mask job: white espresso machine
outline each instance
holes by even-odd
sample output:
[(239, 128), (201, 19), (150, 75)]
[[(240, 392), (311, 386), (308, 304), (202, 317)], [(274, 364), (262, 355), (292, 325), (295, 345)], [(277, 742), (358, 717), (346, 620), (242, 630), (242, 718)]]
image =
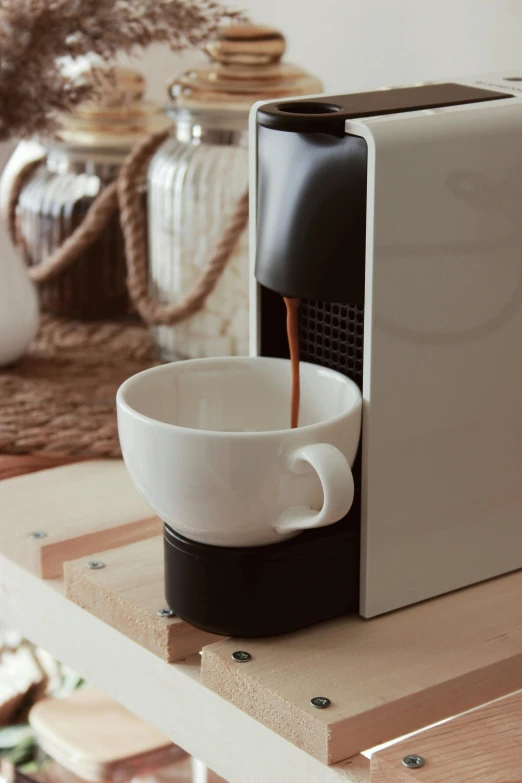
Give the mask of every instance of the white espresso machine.
[[(239, 550), (197, 545), (166, 529), (167, 594), (171, 606), (189, 621), (209, 630), (244, 636), (278, 633), (351, 611), (370, 617), (522, 567), (522, 75), (506, 74), (409, 87), (257, 104), (251, 114), (252, 353), (288, 357), (283, 296), (300, 297), (300, 358), (338, 370), (359, 383), (364, 401), (361, 445), (355, 467), (356, 500), (345, 520), (276, 545)], [(186, 606), (181, 595), (190, 579), (193, 593)]]

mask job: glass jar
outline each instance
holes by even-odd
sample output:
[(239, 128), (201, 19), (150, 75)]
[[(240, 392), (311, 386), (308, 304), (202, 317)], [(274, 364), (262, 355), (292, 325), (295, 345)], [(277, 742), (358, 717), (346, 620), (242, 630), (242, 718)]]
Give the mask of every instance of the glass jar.
[[(211, 60), (210, 66), (183, 74), (171, 83), (170, 92), (173, 103), (167, 113), (176, 122), (169, 137), (153, 156), (148, 171), (149, 276), (151, 293), (162, 304), (181, 301), (193, 287), (203, 272), (241, 196), (248, 189), (248, 114), (254, 102), (261, 99), (321, 92), (321, 82), (298, 67), (280, 62), (286, 46), (284, 36), (275, 29), (254, 25), (233, 25), (225, 28), (207, 50)], [(174, 326), (162, 325), (151, 327), (158, 353), (165, 360), (224, 355), (248, 354), (249, 288), (248, 233), (246, 229), (239, 239), (215, 288), (208, 296), (202, 309)]]
[[(206, 116), (203, 125), (200, 114), (185, 110), (178, 113), (176, 128), (151, 161), (148, 177), (151, 275), (155, 296), (162, 302), (178, 300), (189, 291), (203, 270), (223, 230), (227, 215), (232, 213), (238, 200), (248, 185), (248, 158), (246, 121), (234, 130), (219, 127), (219, 117)], [(248, 350), (248, 251), (247, 232), (243, 232), (214, 290), (207, 299), (203, 309), (175, 326), (154, 326), (155, 339), (161, 358), (171, 360), (179, 358), (246, 354)]]
[[(125, 68), (114, 68), (108, 73), (96, 67), (96, 80), (101, 87), (94, 102), (82, 105), (65, 119), (57, 137), (43, 142), (44, 157), (38, 167), (30, 169), (19, 195), (16, 210), (16, 227), (17, 239), (29, 266), (49, 264), (65, 243), (83, 223), (92, 206), (104, 190), (115, 181), (126, 157), (136, 142), (165, 125), (167, 121), (158, 107), (143, 101), (144, 79), (138, 72)], [(126, 268), (124, 243), (117, 206), (108, 212), (94, 239), (79, 251), (73, 262), (63, 270), (42, 280), (39, 285), (41, 307), (45, 311), (70, 317), (92, 319), (124, 316), (131, 311), (126, 285)]]

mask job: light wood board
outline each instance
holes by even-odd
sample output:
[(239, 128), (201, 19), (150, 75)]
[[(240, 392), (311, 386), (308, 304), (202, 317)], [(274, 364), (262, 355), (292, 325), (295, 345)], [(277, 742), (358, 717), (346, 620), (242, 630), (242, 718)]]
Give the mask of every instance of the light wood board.
[(84, 780), (91, 781), (107, 781), (112, 779), (117, 768), (123, 763), (134, 767), (155, 762), (167, 761), (178, 754), (176, 747), (158, 731), (97, 689), (93, 688), (83, 688), (64, 698), (43, 700), (34, 705), (30, 711), (29, 722), (35, 732), (39, 745), (55, 760)]
[(60, 457), (44, 454), (5, 455), (0, 453), (0, 481), (5, 479), (56, 467), (84, 461), (80, 458)]
[[(0, 481), (0, 532), (2, 552), (18, 563), (44, 579), (61, 577), (63, 562), (159, 534), (162, 526), (134, 487), (122, 460), (94, 460), (63, 466)], [(30, 538), (33, 532), (44, 532), (45, 538)]]
[[(283, 637), (260, 640), (228, 640), (203, 648), (202, 683), (268, 727), (325, 763), (332, 763), (522, 688), (522, 572), (518, 572), (371, 620), (347, 617)], [(310, 699), (317, 696), (328, 697), (332, 703), (329, 708), (320, 710), (310, 705)], [(251, 652), (252, 661), (236, 664), (231, 653), (237, 649)]]
[(222, 638), (196, 629), (179, 618), (160, 618), (156, 612), (167, 606), (164, 596), (163, 536), (155, 537), (95, 555), (94, 559), (105, 563), (105, 569), (91, 570), (86, 567), (87, 558), (65, 563), (64, 572), (67, 597), (90, 612), (166, 661), (174, 662), (200, 651), (202, 646)]
[(8, 624), (19, 629), (24, 635), (81, 674), (91, 683), (149, 723), (231, 783), (369, 783), (369, 761), (362, 756), (328, 767), (282, 738), (200, 684), (199, 654), (179, 664), (169, 664), (65, 598), (61, 580), (43, 581), (0, 554), (0, 616)]
[[(512, 695), (423, 732), (375, 754), (371, 761), (371, 783), (463, 783), (522, 783), (522, 691)], [(413, 753), (424, 758), (425, 766), (411, 771), (402, 765), (402, 758)]]

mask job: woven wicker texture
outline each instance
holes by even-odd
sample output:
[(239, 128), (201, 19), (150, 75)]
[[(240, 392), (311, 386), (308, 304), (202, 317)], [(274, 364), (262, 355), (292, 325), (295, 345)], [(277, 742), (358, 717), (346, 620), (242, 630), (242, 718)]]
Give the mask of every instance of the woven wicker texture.
[(136, 323), (118, 323), (82, 322), (48, 316), (43, 318), (39, 333), (25, 357), (14, 365), (0, 370), (0, 452), (11, 454), (50, 454), (65, 457), (121, 457), (116, 423), (115, 396), (118, 387), (129, 376), (158, 363), (154, 356), (146, 328)]
[(7, 224), (12, 243), (20, 249), (28, 264), (28, 274), (35, 283), (47, 283), (80, 259), (105, 230), (119, 206), (127, 259), (127, 284), (132, 303), (147, 324), (175, 325), (201, 310), (218, 282), (248, 224), (249, 210), (248, 188), (240, 197), (209, 259), (208, 264), (194, 284), (181, 300), (169, 303), (159, 303), (149, 291), (148, 257), (146, 219), (140, 186), (144, 179), (147, 167), (154, 153), (169, 135), (169, 130), (162, 130), (148, 136), (134, 148), (125, 161), (117, 181), (104, 188), (90, 206), (82, 222), (44, 264), (32, 265), (18, 223), (17, 209), (21, 193), (41, 161), (30, 161), (21, 168), (12, 182), (7, 205)]

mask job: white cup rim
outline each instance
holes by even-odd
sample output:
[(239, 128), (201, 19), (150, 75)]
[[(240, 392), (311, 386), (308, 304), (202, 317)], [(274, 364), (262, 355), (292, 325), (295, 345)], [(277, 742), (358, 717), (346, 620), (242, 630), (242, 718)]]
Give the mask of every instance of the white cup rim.
[(298, 433), (304, 435), (324, 426), (334, 424), (343, 420), (352, 415), (362, 403), (361, 391), (356, 383), (345, 375), (332, 369), (314, 363), (301, 361), (301, 367), (310, 367), (324, 375), (341, 380), (345, 385), (350, 387), (355, 394), (353, 403), (341, 413), (312, 424), (304, 425), (294, 429), (289, 427), (284, 429), (253, 431), (239, 431), (235, 432), (186, 427), (181, 425), (164, 422), (139, 412), (127, 402), (125, 396), (131, 387), (146, 375), (166, 373), (171, 372), (189, 365), (195, 369), (201, 365), (237, 363), (246, 363), (251, 361), (281, 363), (289, 364), (290, 360), (276, 357), (238, 356), (209, 357), (171, 362), (143, 370), (133, 375), (121, 384), (116, 395), (117, 407), (123, 410), (128, 414), (148, 424), (174, 432), (185, 433), (197, 436), (220, 439), (225, 438), (235, 439), (271, 437), (292, 433)]

